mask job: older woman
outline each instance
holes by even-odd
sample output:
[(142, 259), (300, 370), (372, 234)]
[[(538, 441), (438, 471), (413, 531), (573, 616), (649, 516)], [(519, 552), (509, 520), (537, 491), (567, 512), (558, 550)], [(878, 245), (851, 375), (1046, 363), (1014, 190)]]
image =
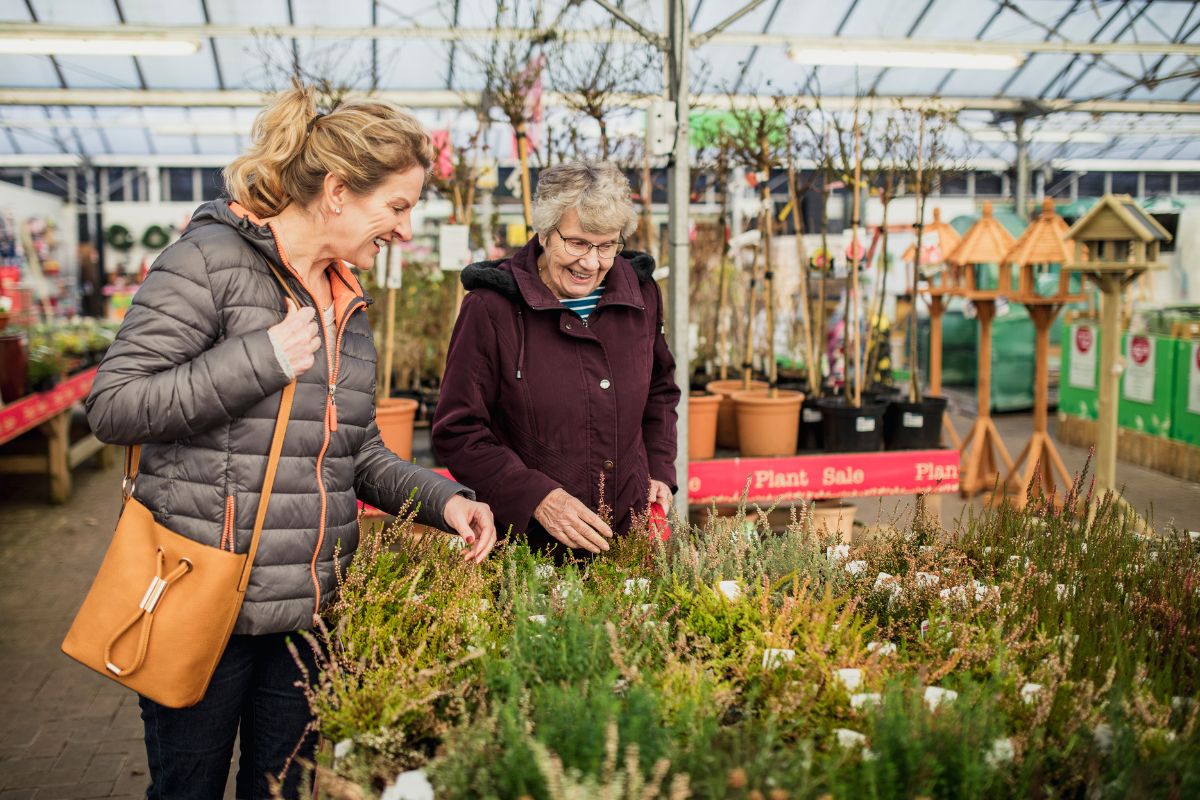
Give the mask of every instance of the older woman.
[(468, 266), (461, 275), (467, 294), (451, 342), (441, 395), (433, 423), (433, 444), (444, 465), (492, 507), (499, 530), (527, 534), (533, 547), (595, 553), (607, 550), (613, 534), (627, 531), (635, 513), (646, 513), (650, 502), (668, 505), (675, 487), (676, 407), (681, 394), (674, 381), (674, 362), (664, 335), (662, 304), (649, 255), (622, 254), (624, 240), (637, 226), (627, 180), (613, 163), (572, 162), (541, 171), (534, 200), (534, 238), (510, 259)]
[(384, 447), (375, 420), (375, 349), (364, 309), (369, 301), (350, 267), (370, 268), (383, 243), (411, 238), (410, 213), (422, 190), (434, 154), (428, 135), (413, 117), (381, 102), (348, 101), (326, 115), (317, 112), (312, 91), (299, 86), (281, 96), (255, 120), (253, 148), (224, 171), (232, 201), (209, 202), (197, 210), (183, 236), (155, 261), (102, 365), (87, 403), (89, 420), (100, 440), (143, 448), (133, 494), (168, 529), (203, 543), (245, 553), (251, 537), (281, 392), (292, 380), (297, 383), (272, 497), (241, 613), (202, 701), (178, 710), (141, 698), (150, 773), (149, 798), (221, 798), (236, 736), (242, 737), (237, 797), (272, 797), (269, 778), (280, 779), (284, 796), (296, 796), (300, 788), (299, 760), (312, 761), (315, 741), (303, 686), (316, 674), (309, 647), (298, 648), (308, 667), (300, 670), (288, 648), (288, 634), (313, 627), (357, 548), (359, 532), (357, 498), (394, 512), (416, 497), (419, 521), (462, 534), (468, 560), (485, 559), (496, 537), (490, 512), (464, 487), (404, 461)]

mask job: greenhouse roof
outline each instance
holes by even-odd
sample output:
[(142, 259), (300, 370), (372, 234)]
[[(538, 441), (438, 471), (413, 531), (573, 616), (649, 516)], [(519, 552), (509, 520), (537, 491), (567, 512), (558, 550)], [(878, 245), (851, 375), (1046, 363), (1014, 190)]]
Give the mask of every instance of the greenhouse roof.
[[(414, 109), (433, 127), (461, 125), (462, 105), (483, 87), (488, 41), (527, 44), (532, 36), (546, 44), (545, 102), (550, 119), (572, 80), (604, 47), (604, 64), (636, 68), (621, 75), (617, 105), (644, 105), (646, 95), (661, 92), (661, 59), (627, 24), (616, 21), (603, 5), (617, 6), (637, 25), (656, 34), (664, 29), (662, 2), (646, 0), (339, 0), (0, 0), (0, 157), (10, 163), (47, 157), (224, 157), (241, 150), (263, 94), (286, 84), (293, 65), (355, 90), (374, 91)], [(1126, 168), (1200, 170), (1200, 3), (1133, 0), (754, 0), (748, 12), (691, 49), (690, 60), (695, 103), (720, 105), (760, 95), (794, 95), (836, 110), (867, 94), (886, 106), (936, 99), (961, 112), (958, 118), (977, 157), (1012, 161), (1014, 115), (1026, 115), (1025, 130), (1033, 162), (1065, 168), (1102, 158), (1111, 170), (1121, 161), (1138, 162)], [(187, 40), (187, 55), (68, 55), (81, 37), (106, 42), (119, 51), (121, 41)], [(743, 6), (718, 0), (686, 0), (692, 31), (702, 36)], [(7, 52), (3, 42), (62, 38), (54, 55)], [(616, 126), (628, 134), (641, 129), (639, 111)]]

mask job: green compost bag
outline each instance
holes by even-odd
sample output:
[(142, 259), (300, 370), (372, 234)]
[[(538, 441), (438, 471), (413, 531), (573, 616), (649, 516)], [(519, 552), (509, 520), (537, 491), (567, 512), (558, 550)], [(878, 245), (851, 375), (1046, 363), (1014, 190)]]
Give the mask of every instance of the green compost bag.
[[(992, 379), (991, 406), (993, 411), (1000, 412), (1032, 408), (1033, 391), (1035, 336), (1032, 322), (1023, 306), (1009, 302), (1005, 311), (995, 316), (992, 327)], [(964, 317), (962, 300), (956, 298), (943, 318), (943, 384), (949, 386), (975, 386), (977, 382), (978, 346), (978, 319)], [(928, 319), (922, 319), (919, 343), (923, 368), (927, 375), (928, 357)]]
[(1200, 341), (1182, 340), (1174, 340), (1176, 348), (1176, 375), (1171, 438), (1194, 445), (1200, 445)]
[(1123, 338), (1124, 369), (1121, 376), (1118, 404), (1118, 422), (1120, 426), (1155, 436), (1168, 437), (1172, 430), (1172, 415), (1175, 396), (1177, 340), (1148, 334), (1126, 334)]
[(1091, 420), (1097, 419), (1098, 399), (1100, 330), (1098, 325), (1088, 321), (1080, 321), (1072, 323), (1063, 322), (1058, 410), (1069, 415)]

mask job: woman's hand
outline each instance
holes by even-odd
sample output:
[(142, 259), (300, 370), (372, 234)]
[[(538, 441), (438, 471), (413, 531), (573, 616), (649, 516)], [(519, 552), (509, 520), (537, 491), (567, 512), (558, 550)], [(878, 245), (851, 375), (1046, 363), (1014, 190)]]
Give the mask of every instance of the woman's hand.
[(314, 365), (314, 353), (320, 348), (321, 344), (315, 309), (309, 305), (298, 309), (289, 297), (287, 301), (288, 311), (284, 320), (269, 329), (269, 333), (282, 350), (295, 376), (301, 375)]
[(468, 546), (463, 552), (464, 559), (477, 564), (482, 562), (488, 555), (496, 542), (496, 531), (492, 513), (489, 506), (483, 503), (470, 500), (461, 495), (456, 495), (444, 506), (443, 515), (445, 522), (457, 532)]
[(534, 517), (554, 538), (571, 548), (580, 548), (592, 553), (608, 551), (610, 547), (608, 540), (613, 536), (612, 530), (598, 515), (576, 498), (560, 487), (548, 494), (534, 511)]
[(649, 487), (648, 500), (651, 503), (658, 503), (662, 508), (665, 513), (669, 510), (672, 502), (672, 494), (668, 485), (663, 482), (651, 478)]

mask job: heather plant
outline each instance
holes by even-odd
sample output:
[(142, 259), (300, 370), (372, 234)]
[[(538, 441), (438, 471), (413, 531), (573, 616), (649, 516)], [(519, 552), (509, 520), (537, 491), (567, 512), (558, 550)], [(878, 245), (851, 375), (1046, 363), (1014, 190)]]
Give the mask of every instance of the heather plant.
[(653, 541), (641, 523), (600, 559), (555, 564), (518, 542), (504, 544), (483, 568), (465, 566), (444, 536), (415, 536), (406, 521), (367, 536), (346, 575), (321, 642), (324, 670), (311, 697), (323, 734), (340, 745), (335, 772), (376, 793), (401, 769), (423, 767), (444, 798), (812, 797), (933, 798), (1200, 796), (1200, 558), (1191, 539), (1173, 530), (1148, 538), (1120, 504), (1083, 493), (1081, 481), (1058, 508), (1036, 497), (1023, 511), (1002, 504), (968, 516), (948, 535), (917, 509), (913, 521), (890, 534), (844, 548), (817, 535), (803, 512), (778, 533), (745, 513), (692, 528), (676, 521), (669, 542)]

